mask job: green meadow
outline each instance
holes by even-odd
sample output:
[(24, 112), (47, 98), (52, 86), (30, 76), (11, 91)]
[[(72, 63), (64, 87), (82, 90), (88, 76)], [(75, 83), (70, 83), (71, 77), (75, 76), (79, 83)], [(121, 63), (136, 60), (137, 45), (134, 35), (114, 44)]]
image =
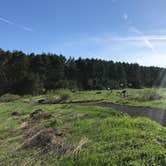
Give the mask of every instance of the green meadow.
[(79, 91), (71, 92), (70, 90), (62, 89), (50, 92), (45, 95), (43, 95), (32, 97), (24, 97), (20, 100), (29, 101), (36, 101), (40, 99), (44, 99), (48, 101), (53, 101), (60, 97), (59, 96), (63, 95), (67, 97), (65, 100), (67, 102), (84, 102), (88, 101), (97, 102), (108, 102), (118, 104), (135, 106), (148, 107), (154, 108), (165, 109), (166, 107), (166, 90), (165, 88), (155, 89), (156, 88), (150, 89), (146, 88), (144, 89), (126, 89), (126, 97), (122, 97), (119, 93), (123, 90), (114, 90), (110, 91), (106, 90), (96, 91)]
[[(70, 104), (70, 102), (92, 101), (99, 102), (109, 102), (137, 106), (159, 108), (163, 109), (166, 108), (166, 101), (165, 97), (166, 93), (166, 89), (140, 89), (136, 90), (128, 89), (126, 97), (124, 99), (119, 93), (120, 91), (113, 90), (113, 92), (107, 91), (80, 91), (72, 92), (68, 90), (61, 89), (44, 95), (36, 96), (24, 96), (20, 97), (15, 95), (5, 95), (0, 98), (0, 161), (1, 165), (12, 166), (16, 165), (20, 166), (61, 165), (59, 166), (85, 165), (90, 166), (94, 165), (98, 166), (115, 165), (119, 166), (124, 165), (140, 166), (145, 165), (155, 166), (162, 165), (162, 166), (166, 165), (166, 128), (155, 122), (143, 117), (133, 118), (124, 113), (110, 108), (105, 108), (94, 106), (82, 106)], [(42, 110), (51, 116), (42, 116), (39, 118), (32, 119), (32, 113), (36, 110)], [(53, 129), (57, 131), (53, 138), (54, 142), (48, 145), (44, 140), (49, 141), (51, 140), (46, 137), (48, 131), (48, 137)], [(37, 133), (41, 133), (41, 129), (45, 131), (45, 135), (41, 137), (36, 137)], [(46, 101), (45, 104), (37, 102), (42, 99)], [(38, 138), (36, 142), (31, 142), (34, 138)], [(60, 134), (56, 134), (58, 130)]]

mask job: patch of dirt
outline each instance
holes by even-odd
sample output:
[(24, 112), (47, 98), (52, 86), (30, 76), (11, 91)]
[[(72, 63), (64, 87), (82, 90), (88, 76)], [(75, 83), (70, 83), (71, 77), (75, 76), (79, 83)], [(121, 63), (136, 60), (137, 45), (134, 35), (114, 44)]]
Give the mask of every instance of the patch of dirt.
[(52, 114), (49, 113), (41, 109), (37, 109), (39, 110), (36, 110), (31, 113), (30, 112), (30, 116), (29, 114), (31, 120), (35, 120), (48, 119), (52, 117), (53, 117)]
[(23, 144), (21, 145), (21, 149), (25, 150), (34, 149), (39, 149), (52, 150), (57, 153), (55, 154), (62, 155), (71, 149), (70, 146), (68, 146), (65, 140), (66, 136), (70, 133), (66, 131), (68, 130), (62, 130), (50, 128), (46, 128), (41, 126), (35, 126), (37, 127), (30, 128), (26, 131), (25, 132), (24, 136), (25, 140)]
[(15, 111), (11, 113), (11, 116), (20, 116), (20, 113), (16, 111)]
[(39, 109), (34, 111), (28, 115), (27, 121), (25, 121), (17, 128), (20, 134), (21, 136), (22, 134), (23, 143), (19, 146), (18, 150), (31, 150), (36, 149), (40, 150), (45, 153), (46, 152), (52, 151), (58, 158), (68, 152), (71, 152), (73, 148), (72, 146), (67, 143), (66, 139), (69, 134), (70, 134), (68, 130), (68, 129), (47, 128), (40, 123), (40, 120), (47, 119), (49, 119), (53, 117), (53, 115), (41, 109)]
[(23, 122), (17, 129), (18, 129), (21, 130), (19, 129), (23, 130), (28, 128), (28, 126), (27, 122)]

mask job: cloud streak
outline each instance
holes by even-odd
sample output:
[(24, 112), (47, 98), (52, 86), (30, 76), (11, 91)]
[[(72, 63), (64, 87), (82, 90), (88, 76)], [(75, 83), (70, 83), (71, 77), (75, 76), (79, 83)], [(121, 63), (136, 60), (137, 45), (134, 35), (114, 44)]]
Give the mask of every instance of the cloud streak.
[[(133, 32), (139, 35), (143, 42), (144, 42), (146, 46), (152, 50), (152, 52), (156, 54), (157, 52), (155, 48), (151, 42), (147, 37), (145, 34), (132, 24), (132, 22), (128, 20), (129, 17), (127, 13), (123, 13), (123, 17), (127, 24), (131, 26), (130, 27), (129, 29)], [(159, 38), (158, 39), (159, 41)]]
[(18, 27), (18, 28), (28, 32), (33, 32), (33, 30), (31, 28), (24, 25), (17, 24), (10, 20), (2, 17), (0, 17), (0, 22), (1, 22), (14, 26)]
[(134, 42), (140, 42), (140, 41), (144, 42), (147, 47), (150, 48), (154, 48), (153, 44), (151, 43), (154, 42), (166, 42), (166, 35), (144, 35), (140, 32), (139, 31), (138, 35), (132, 36), (122, 37), (124, 36), (115, 36), (99, 37), (94, 37), (93, 39), (93, 37), (86, 40), (90, 40), (93, 41), (97, 43), (98, 42), (124, 42), (122, 41), (127, 42), (125, 41)]
[(24, 26), (21, 25), (20, 28), (24, 30), (29, 32), (33, 32), (33, 30), (31, 28)]
[(149, 39), (144, 35), (142, 31), (141, 31), (135, 27), (131, 27), (131, 30), (141, 36), (142, 39), (147, 46), (148, 47), (154, 52), (155, 52), (155, 49), (153, 45), (150, 41), (151, 40), (147, 40)]
[(0, 21), (8, 24), (13, 25), (15, 23), (7, 19), (0, 17)]

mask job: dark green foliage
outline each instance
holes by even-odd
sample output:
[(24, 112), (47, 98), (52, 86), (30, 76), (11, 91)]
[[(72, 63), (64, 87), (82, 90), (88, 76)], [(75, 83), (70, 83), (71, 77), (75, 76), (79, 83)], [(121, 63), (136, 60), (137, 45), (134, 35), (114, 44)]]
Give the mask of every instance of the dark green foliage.
[[(0, 94), (9, 93), (13, 93), (22, 95), (25, 94), (37, 94), (52, 90), (61, 88), (78, 89), (86, 90), (103, 89), (111, 88), (112, 89), (128, 88), (156, 87), (166, 87), (166, 78), (165, 80), (166, 69), (157, 67), (144, 67), (137, 64), (132, 64), (109, 61), (100, 60), (94, 59), (82, 59), (80, 58), (76, 60), (74, 58), (70, 58), (67, 60), (64, 56), (60, 55), (53, 54), (49, 54), (42, 53), (37, 55), (33, 53), (28, 55), (20, 51), (4, 51), (0, 49)], [(123, 87), (121, 86), (123, 83)]]
[(22, 95), (27, 94), (31, 94), (35, 95), (43, 92), (44, 89), (43, 84), (43, 83), (40, 78), (38, 74), (32, 74), (34, 73), (30, 74), (27, 76), (26, 76), (19, 81), (15, 84), (13, 84), (13, 89), (12, 87), (11, 92)]

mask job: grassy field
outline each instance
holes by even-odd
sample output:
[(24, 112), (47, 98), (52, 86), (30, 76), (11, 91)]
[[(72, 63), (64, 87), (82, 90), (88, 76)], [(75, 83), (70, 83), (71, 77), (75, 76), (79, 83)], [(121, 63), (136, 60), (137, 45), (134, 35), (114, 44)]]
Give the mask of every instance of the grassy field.
[[(0, 164), (6, 166), (23, 166), (58, 165), (62, 166), (79, 165), (83, 166), (88, 165), (104, 166), (107, 165), (135, 165), (133, 166), (146, 165), (155, 166), (162, 165), (166, 165), (166, 128), (146, 118), (132, 118), (124, 114), (112, 109), (93, 106), (79, 106), (67, 104), (40, 104), (36, 102), (40, 99), (44, 99), (48, 101), (63, 101), (57, 99), (61, 98), (65, 101), (74, 101), (101, 100), (107, 102), (111, 102), (123, 104), (146, 106), (162, 108), (166, 107), (165, 100), (165, 89), (157, 90), (156, 98), (152, 99), (150, 93), (154, 96), (154, 92), (149, 92), (154, 90), (145, 89), (143, 90), (128, 90), (128, 97), (125, 99), (119, 96), (117, 91), (113, 91), (113, 94), (107, 91), (102, 91), (99, 93), (98, 91), (78, 92), (73, 93), (67, 90), (60, 90), (46, 95), (33, 97), (29, 96), (22, 97), (14, 96), (9, 100), (8, 99), (12, 96), (1, 97), (0, 108)], [(37, 116), (32, 116), (35, 110), (39, 110), (40, 109), (44, 110)], [(142, 97), (147, 98), (148, 101), (143, 101)], [(142, 94), (148, 94), (146, 97)], [(49, 132), (55, 132), (54, 135)]]
[(134, 106), (149, 107), (153, 108), (166, 109), (166, 89), (162, 88), (160, 89), (127, 89), (127, 95), (125, 98), (120, 95), (121, 90), (114, 90), (111, 92), (106, 90), (96, 91), (78, 91), (74, 92), (74, 93), (68, 90), (63, 89), (52, 92), (50, 92), (46, 95), (37, 96), (33, 97), (26, 97), (22, 98), (22, 101), (33, 102), (35, 102), (40, 99), (44, 99), (50, 102), (50, 103), (56, 101), (59, 96), (63, 95), (67, 98), (65, 100), (69, 102), (71, 101), (74, 102), (81, 101), (79, 102), (88, 101), (105, 102), (109, 102), (117, 104), (122, 104)]

